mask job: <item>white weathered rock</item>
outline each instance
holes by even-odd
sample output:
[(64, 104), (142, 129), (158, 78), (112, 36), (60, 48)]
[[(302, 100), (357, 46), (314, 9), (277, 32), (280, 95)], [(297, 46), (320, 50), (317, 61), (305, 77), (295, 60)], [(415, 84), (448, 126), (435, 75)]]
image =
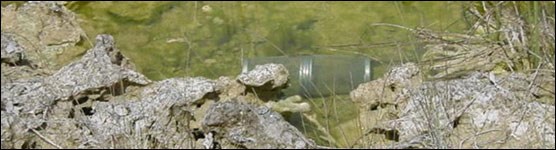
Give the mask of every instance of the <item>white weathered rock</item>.
[(270, 88), (274, 88), (282, 86), (287, 83), (289, 74), (287, 69), (281, 64), (267, 64), (263, 65), (258, 65), (252, 70), (246, 73), (242, 73), (236, 78), (241, 82), (246, 85), (258, 87), (268, 83), (269, 81), (272, 86)]
[(286, 122), (279, 113), (273, 111), (269, 108), (264, 106), (259, 106), (233, 101), (227, 101), (229, 102), (217, 103), (209, 109), (203, 121), (203, 130), (215, 132), (233, 143), (249, 149), (263, 149), (280, 148), (293, 149), (316, 148), (316, 144), (312, 140), (308, 139), (299, 131), (293, 126)]
[[(361, 110), (360, 119), (364, 128), (370, 133), (379, 130), (385, 131), (392, 130), (399, 138), (390, 145), (375, 145), (374, 147), (406, 148), (411, 147), (434, 148), (471, 148), (478, 146), (485, 148), (513, 148), (526, 146), (531, 147), (554, 147), (554, 112), (554, 106), (549, 103), (542, 103), (535, 99), (543, 98), (547, 92), (542, 92), (543, 83), (532, 82), (536, 76), (529, 76), (519, 73), (513, 73), (508, 75), (495, 77), (493, 73), (483, 73), (475, 72), (461, 79), (421, 82), (415, 75), (420, 71), (411, 65), (403, 65), (395, 68), (382, 78), (361, 85), (351, 93), (352, 100), (357, 103)], [(395, 117), (387, 117), (377, 118), (378, 112), (387, 112)], [(366, 120), (379, 120), (372, 123)], [(505, 139), (506, 142), (493, 142)], [(554, 82), (554, 80), (542, 80), (548, 82)]]

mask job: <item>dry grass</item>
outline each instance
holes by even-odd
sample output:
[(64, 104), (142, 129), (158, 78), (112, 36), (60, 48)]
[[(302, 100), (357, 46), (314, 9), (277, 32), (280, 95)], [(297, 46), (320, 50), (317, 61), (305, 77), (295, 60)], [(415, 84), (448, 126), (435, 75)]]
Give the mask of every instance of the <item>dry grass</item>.
[[(508, 57), (504, 58), (505, 70), (509, 72), (533, 72), (535, 75), (543, 73), (551, 74), (553, 79), (555, 71), (554, 18), (554, 2), (475, 2), (469, 4), (466, 18), (472, 25), (465, 35), (470, 37), (475, 36), (479, 37), (491, 43), (495, 43), (505, 45), (503, 50)], [(422, 103), (423, 114), (430, 123), (428, 126), (430, 132), (427, 133), (425, 147), (438, 148), (455, 148), (460, 143), (450, 143), (441, 132), (437, 132), (439, 127), (446, 126), (440, 123), (439, 118), (446, 117), (445, 114), (451, 114), (454, 112), (445, 112), (434, 110), (439, 107), (436, 103)], [(347, 99), (334, 95), (330, 97), (321, 96), (322, 103), (323, 107), (312, 107), (313, 111), (323, 115), (325, 138), (332, 138), (331, 131), (334, 127), (331, 122), (340, 122), (340, 117), (338, 112), (345, 108), (338, 107), (338, 101)], [(359, 130), (360, 135), (349, 135), (350, 132), (339, 126), (340, 134), (340, 139), (327, 140), (327, 146), (334, 147), (340, 146), (345, 147), (352, 147), (353, 145), (342, 145), (338, 143), (354, 143), (357, 141), (350, 141), (349, 136), (361, 136), (365, 147), (372, 147), (373, 144), (368, 136), (364, 136), (367, 131)], [(113, 137), (111, 148), (123, 147), (130, 148), (161, 148), (159, 143), (150, 140), (150, 136), (141, 136), (143, 137), (132, 141), (144, 141), (140, 146), (135, 143), (121, 143), (129, 137)], [(383, 25), (399, 27), (413, 32), (426, 40), (439, 42), (450, 42), (443, 39), (442, 35), (424, 29), (414, 29), (398, 25), (386, 24), (373, 24), (376, 25)], [(187, 40), (187, 64), (185, 69), (188, 70), (192, 59), (197, 59), (202, 63), (202, 58), (193, 51), (195, 47)], [(109, 88), (113, 96), (119, 95), (124, 93), (124, 83), (120, 82)], [(54, 143), (33, 129), (32, 131), (54, 147), (61, 148), (58, 144)], [(403, 63), (408, 61), (406, 54), (401, 53), (401, 48), (395, 49), (399, 51), (399, 63)], [(303, 132), (307, 135), (307, 130), (304, 124), (308, 121), (301, 117)], [(431, 89), (426, 95), (440, 95)], [(287, 54), (271, 42), (275, 48), (285, 55)], [(360, 118), (356, 118), (360, 129), (362, 124)], [(468, 42), (473, 38), (464, 39), (463, 44)], [(189, 148), (195, 148), (193, 143), (189, 143)], [(398, 63), (390, 62), (388, 66), (393, 66)], [(206, 68), (213, 74), (215, 74), (210, 67)], [(320, 105), (310, 100), (313, 106)], [(187, 124), (189, 127), (191, 120), (187, 119)], [(448, 99), (447, 95), (441, 95), (443, 98)], [(358, 52), (348, 52), (350, 53), (365, 54)], [(415, 41), (407, 41), (410, 43), (418, 43)], [(196, 17), (196, 11), (192, 14)], [(333, 87), (327, 90), (335, 90)], [(455, 105), (447, 103), (443, 105)], [(334, 49), (329, 50), (341, 52)], [(194, 6), (197, 7), (197, 1)], [(427, 62), (418, 62), (422, 64)]]
[[(506, 44), (504, 51), (508, 57), (504, 58), (505, 70), (509, 72), (533, 72), (537, 74), (541, 72), (546, 72), (554, 74), (554, 15), (549, 8), (554, 6), (554, 2), (533, 2), (529, 3), (517, 2), (477, 2), (470, 4), (467, 12), (470, 16), (468, 20), (473, 24), (467, 34), (462, 34), (463, 39), (462, 43), (468, 43), (476, 37), (483, 39), (488, 43)], [(301, 130), (306, 135), (321, 135), (325, 145), (331, 147), (353, 147), (356, 142), (363, 141), (363, 147), (373, 147), (374, 144), (385, 145), (384, 141), (374, 142), (369, 136), (365, 136), (368, 131), (363, 132), (361, 118), (357, 117), (356, 125), (359, 135), (349, 135), (353, 131), (348, 131), (341, 126), (337, 126), (341, 121), (340, 111), (352, 108), (343, 108), (338, 103), (346, 98), (338, 95), (328, 97), (320, 96), (318, 104), (313, 100), (309, 100), (312, 104), (313, 113), (321, 115), (322, 119), (311, 118), (315, 121), (322, 122), (322, 128), (310, 130), (306, 128), (307, 118), (301, 117)], [(445, 108), (453, 103), (444, 103), (438, 104), (430, 100), (420, 104), (423, 115), (428, 123), (427, 127), (430, 132), (418, 138), (423, 147), (432, 148), (455, 148), (462, 143), (451, 143), (446, 137), (445, 133), (438, 131), (448, 125), (441, 123), (440, 119), (455, 113), (447, 110), (439, 110), (435, 108)], [(398, 25), (384, 24), (374, 24), (374, 26), (391, 26), (405, 29), (413, 32), (423, 40), (439, 43), (448, 42), (443, 35), (424, 29), (414, 29)], [(111, 143), (113, 147), (153, 148), (160, 146), (147, 138), (135, 140), (136, 141), (146, 140), (143, 145), (137, 145), (130, 143)], [(193, 50), (192, 44), (188, 41), (187, 57), (189, 62), (193, 58), (203, 60)], [(410, 61), (398, 46), (399, 56), (399, 62), (390, 61), (389, 66)], [(441, 95), (434, 90), (427, 90), (425, 95), (430, 95), (430, 99), (437, 96), (443, 99), (450, 99), (450, 95)], [(331, 130), (340, 130), (339, 136), (334, 136)], [(353, 141), (350, 136), (361, 136), (357, 141)], [(194, 148), (194, 143), (189, 143), (189, 148)], [(275, 46), (277, 50), (286, 55), (281, 49)], [(112, 93), (116, 93), (115, 88), (111, 89)], [(334, 86), (327, 90), (334, 91)], [(533, 10), (527, 13), (522, 10)], [(214, 73), (211, 68), (207, 68), (210, 72)], [(407, 41), (411, 43), (418, 43), (415, 41)], [(347, 52), (361, 54), (360, 52)], [(510, 55), (519, 57), (509, 57)], [(339, 51), (334, 49), (330, 51)], [(422, 64), (427, 62), (418, 62)]]
[[(554, 39), (554, 2), (475, 2), (468, 4), (466, 13), (468, 22), (472, 25), (466, 34), (457, 34), (460, 41), (453, 41), (445, 36), (446, 34), (423, 29), (414, 29), (398, 25), (381, 23), (372, 24), (375, 26), (390, 26), (400, 28), (411, 31), (426, 43), (433, 44), (441, 44), (454, 42), (458, 42), (463, 44), (475, 42), (478, 39), (487, 44), (494, 44), (501, 45), (502, 50), (506, 57), (503, 58), (503, 72), (518, 72), (533, 73), (536, 80), (538, 74), (545, 73), (550, 77), (554, 78), (554, 64), (555, 58)], [(437, 110), (437, 108), (445, 108), (456, 104), (448, 102), (439, 104), (429, 100), (419, 106), (424, 110), (423, 115), (429, 124), (427, 126), (429, 131), (425, 137), (419, 140), (424, 147), (435, 148), (453, 148), (461, 145), (463, 141), (459, 143), (452, 143), (446, 136), (444, 132), (436, 132), (449, 125), (440, 123), (440, 118), (455, 117), (450, 114), (455, 114), (458, 112), (446, 112), (450, 110)], [(324, 102), (325, 108), (314, 108), (324, 114), (333, 114), (337, 120), (337, 110), (346, 108), (337, 108), (335, 104), (337, 99), (336, 95), (327, 98), (323, 97), (321, 99), (332, 103), (333, 110), (328, 110), (326, 105), (331, 105)], [(450, 95), (441, 94), (432, 89), (425, 91), (424, 95), (430, 95), (430, 99), (434, 96), (444, 99), (451, 99)], [(365, 147), (372, 147), (371, 139), (367, 137), (361, 137)], [(346, 131), (340, 128), (343, 142), (350, 143), (346, 137), (356, 135), (345, 135)], [(400, 62), (404, 62), (404, 54), (400, 53)], [(328, 115), (325, 115), (325, 120), (334, 119)], [(528, 88), (529, 89), (538, 83), (532, 82)], [(330, 127), (327, 122), (326, 127), (327, 132), (330, 132)], [(338, 146), (338, 143), (331, 143), (327, 146)], [(360, 130), (361, 136), (366, 134)], [(418, 60), (420, 64), (427, 64)], [(388, 66), (394, 66), (391, 62)], [(357, 123), (361, 125), (361, 119)]]
[[(472, 27), (468, 32), (469, 40), (463, 40), (462, 43), (471, 43), (471, 39), (483, 38), (487, 44), (496, 44), (501, 45), (503, 51), (507, 57), (503, 58), (505, 65), (504, 70), (508, 72), (529, 72), (533, 70), (536, 79), (539, 71), (551, 73), (551, 77), (554, 78), (554, 14), (548, 14), (547, 12), (554, 12), (554, 3), (546, 2), (533, 2), (529, 3), (521, 2), (475, 2), (469, 7), (468, 12), (473, 15), (471, 20), (475, 21)], [(453, 112), (446, 112), (446, 110), (438, 110), (435, 108), (445, 108), (445, 106), (437, 106), (433, 103), (422, 103), (421, 108), (425, 110), (423, 116), (430, 122), (428, 136), (426, 147), (435, 148), (448, 148), (456, 146), (456, 143), (450, 143), (441, 132), (437, 132), (439, 127), (446, 126), (439, 123), (438, 119), (445, 117), (444, 114), (453, 114)], [(419, 34), (421, 38), (429, 42), (433, 40), (439, 44), (449, 43), (453, 41), (446, 41), (441, 35), (427, 31), (410, 29)], [(433, 89), (425, 91), (425, 95), (445, 97), (442, 99), (451, 99), (440, 93), (436, 93)], [(532, 82), (526, 89), (530, 89), (536, 83)], [(531, 93), (527, 99), (532, 99)], [(481, 148), (477, 144), (475, 148)], [(522, 117), (527, 114), (523, 113)], [(554, 92), (551, 96), (554, 97)]]

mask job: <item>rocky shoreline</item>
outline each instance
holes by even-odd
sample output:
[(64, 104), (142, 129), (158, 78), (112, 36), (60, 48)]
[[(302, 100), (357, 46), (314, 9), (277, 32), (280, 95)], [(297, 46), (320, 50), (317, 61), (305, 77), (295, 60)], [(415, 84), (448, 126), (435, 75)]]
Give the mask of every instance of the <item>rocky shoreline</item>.
[[(81, 52), (73, 47), (84, 40), (84, 34), (75, 20), (75, 15), (58, 2), (31, 2), (17, 9), (12, 4), (2, 8), (2, 23), (1, 116), (2, 148), (258, 148), (328, 148), (318, 145), (285, 120), (277, 110), (300, 112), (306, 111), (304, 102), (280, 102), (270, 98), (287, 84), (288, 71), (282, 65), (270, 64), (258, 66), (249, 72), (234, 77), (221, 77), (215, 80), (199, 77), (172, 78), (159, 81), (152, 81), (136, 71), (134, 66), (118, 49), (113, 37), (105, 34), (96, 36), (95, 45), (79, 59), (66, 62), (59, 60), (70, 60), (58, 54), (70, 51)], [(356, 103), (360, 113), (357, 119), (364, 133), (352, 145), (356, 148), (517, 148), (521, 147), (542, 148), (555, 148), (554, 74), (549, 72), (496, 74), (492, 72), (479, 70), (454, 79), (426, 81), (420, 68), (411, 62), (393, 68), (381, 78), (362, 84), (350, 94), (352, 101)], [(304, 110), (275, 108), (279, 106), (291, 108), (299, 107)]]

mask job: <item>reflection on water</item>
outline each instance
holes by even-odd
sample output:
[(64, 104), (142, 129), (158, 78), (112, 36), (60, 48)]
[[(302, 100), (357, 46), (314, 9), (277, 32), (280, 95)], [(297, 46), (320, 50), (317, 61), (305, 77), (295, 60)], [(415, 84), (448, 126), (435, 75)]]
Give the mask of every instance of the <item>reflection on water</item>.
[[(246, 58), (266, 56), (294, 56), (308, 54), (359, 54), (367, 56), (381, 63), (373, 68), (373, 77), (381, 77), (388, 66), (408, 61), (416, 61), (417, 56), (423, 53), (410, 31), (389, 26), (377, 25), (376, 23), (401, 25), (409, 28), (422, 27), (438, 31), (461, 31), (467, 26), (461, 18), (464, 4), (457, 2), (69, 2), (66, 6), (78, 14), (81, 27), (87, 32), (89, 39), (93, 39), (97, 34), (104, 33), (113, 35), (120, 50), (136, 64), (138, 70), (153, 80), (160, 80), (172, 77), (185, 76), (202, 76), (213, 78), (220, 76), (235, 76), (241, 72), (241, 61)], [(341, 123), (353, 120), (357, 115), (356, 109), (336, 109), (345, 107), (353, 108), (348, 96), (311, 99), (316, 118), (334, 138), (337, 144), (346, 146), (360, 133), (354, 125), (340, 127)], [(315, 138), (323, 135), (314, 130), (308, 129), (299, 124), (300, 118), (293, 113), (290, 118), (295, 125), (311, 137)], [(319, 144), (327, 145), (332, 143), (318, 139)]]

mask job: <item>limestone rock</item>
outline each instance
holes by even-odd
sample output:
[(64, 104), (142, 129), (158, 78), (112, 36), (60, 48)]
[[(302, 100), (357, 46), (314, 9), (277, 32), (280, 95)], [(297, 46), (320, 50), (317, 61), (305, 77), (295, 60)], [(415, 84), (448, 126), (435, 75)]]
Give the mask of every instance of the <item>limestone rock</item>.
[(237, 78), (239, 81), (246, 85), (260, 87), (258, 86), (262, 86), (265, 84), (269, 83), (271, 84), (271, 88), (274, 88), (282, 86), (287, 83), (289, 74), (286, 68), (281, 64), (267, 64), (263, 65), (259, 65), (249, 72), (240, 74)]
[(230, 102), (217, 103), (212, 106), (208, 111), (203, 121), (203, 126), (206, 131), (214, 132), (220, 137), (244, 148), (253, 149), (287, 148), (288, 149), (313, 148), (317, 148), (313, 141), (307, 138), (293, 126), (289, 124), (283, 119), (281, 115), (271, 110), (267, 107), (263, 106), (258, 107), (253, 105), (234, 101), (228, 101)]

